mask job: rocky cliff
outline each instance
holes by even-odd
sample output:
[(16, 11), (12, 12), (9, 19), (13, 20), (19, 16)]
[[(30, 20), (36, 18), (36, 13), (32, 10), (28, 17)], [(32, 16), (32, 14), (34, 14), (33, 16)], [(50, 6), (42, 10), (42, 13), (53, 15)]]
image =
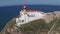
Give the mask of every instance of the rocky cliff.
[[(13, 26), (14, 26), (16, 22), (15, 23), (15, 18), (14, 18), (8, 22), (4, 28), (0, 33), (1, 34), (10, 34), (8, 33), (12, 34), (15, 33), (15, 34), (19, 33), (17, 34), (22, 34), (22, 32), (25, 32), (23, 34), (40, 34), (38, 33), (43, 34), (47, 34), (47, 33), (51, 28), (54, 23), (59, 23), (60, 24), (60, 20), (59, 22), (60, 18), (60, 12), (59, 11), (55, 12), (57, 11), (51, 13), (47, 13), (47, 14), (44, 19), (40, 19), (30, 22), (26, 24), (24, 24), (20, 27), (17, 28), (19, 29), (14, 29)], [(58, 29), (56, 27), (58, 26), (59, 26), (60, 26), (60, 25), (57, 25), (56, 25), (55, 29), (53, 30), (55, 31), (56, 28), (57, 31), (59, 29), (59, 27), (58, 27)], [(59, 30), (59, 32), (60, 32), (60, 31)]]

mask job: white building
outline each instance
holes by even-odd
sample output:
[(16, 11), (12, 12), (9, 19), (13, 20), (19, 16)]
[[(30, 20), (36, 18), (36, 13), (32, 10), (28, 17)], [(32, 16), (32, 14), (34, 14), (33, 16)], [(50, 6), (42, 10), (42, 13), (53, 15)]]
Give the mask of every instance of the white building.
[(46, 13), (40, 11), (34, 10), (27, 10), (25, 4), (23, 7), (23, 10), (20, 11), (20, 17), (18, 18), (16, 18), (16, 26), (19, 26), (26, 23), (39, 19), (43, 19), (46, 14)]

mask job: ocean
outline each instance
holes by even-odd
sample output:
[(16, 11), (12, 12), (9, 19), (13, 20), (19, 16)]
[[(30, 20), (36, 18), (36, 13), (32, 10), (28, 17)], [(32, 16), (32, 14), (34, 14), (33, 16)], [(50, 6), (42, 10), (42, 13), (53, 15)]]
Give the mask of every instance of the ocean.
[[(17, 6), (12, 6), (0, 7), (0, 32), (2, 30), (7, 23), (7, 22), (13, 18), (18, 16), (21, 9), (22, 10), (23, 9), (23, 5), (19, 5)], [(45, 12), (51, 12), (56, 11), (60, 11), (60, 6), (52, 5), (27, 5), (27, 8), (33, 10), (39, 10)]]

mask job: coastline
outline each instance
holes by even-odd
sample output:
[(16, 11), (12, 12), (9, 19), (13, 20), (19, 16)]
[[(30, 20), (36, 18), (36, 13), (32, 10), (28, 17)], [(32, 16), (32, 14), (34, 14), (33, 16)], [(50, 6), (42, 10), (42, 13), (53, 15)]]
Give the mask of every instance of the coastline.
[(7, 28), (12, 26), (12, 22), (14, 26), (15, 22), (15, 18), (11, 19), (13, 20), (8, 21), (8, 22), (5, 26), (0, 33), (1, 34), (5, 34), (7, 29)]

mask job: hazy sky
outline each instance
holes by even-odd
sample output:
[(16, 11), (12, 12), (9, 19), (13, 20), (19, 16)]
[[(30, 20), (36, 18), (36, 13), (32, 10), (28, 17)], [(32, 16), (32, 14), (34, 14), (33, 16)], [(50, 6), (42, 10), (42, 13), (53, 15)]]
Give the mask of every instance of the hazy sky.
[(41, 6), (41, 4), (45, 5), (43, 4), (48, 5), (60, 5), (60, 0), (0, 0), (0, 6), (11, 6), (16, 5), (27, 4), (40, 4)]

